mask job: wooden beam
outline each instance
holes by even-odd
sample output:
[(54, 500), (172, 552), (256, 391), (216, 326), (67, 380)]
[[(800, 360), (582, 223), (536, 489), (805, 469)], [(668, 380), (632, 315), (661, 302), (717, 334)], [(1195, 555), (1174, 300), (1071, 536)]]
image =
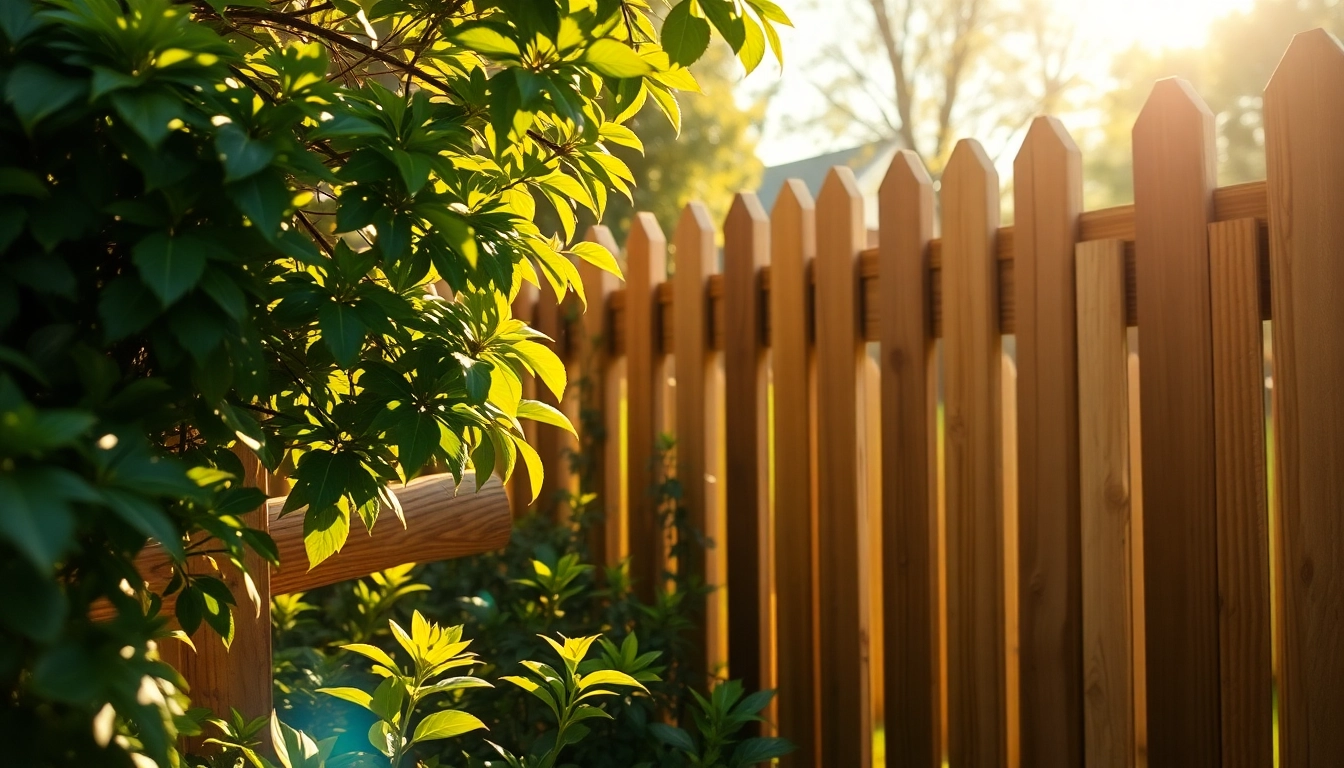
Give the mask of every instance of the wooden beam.
[[(410, 562), (430, 562), (473, 555), (501, 548), (508, 543), (511, 531), (511, 511), (502, 483), (493, 475), (477, 490), (473, 473), (465, 473), (461, 494), (450, 474), (431, 475), (414, 480), (408, 486), (391, 488), (401, 502), (406, 522), (404, 529), (389, 508), (382, 509), (375, 535), (352, 534), (340, 553), (309, 570), (303, 542), (303, 514), (295, 512), (280, 518), (285, 497), (271, 498), (267, 504), (270, 532), (280, 553), (281, 567), (270, 572), (271, 595), (303, 591), (359, 577)], [(171, 560), (161, 547), (151, 544), (138, 557), (135, 565), (152, 589), (161, 590), (171, 576)], [(93, 607), (90, 617), (96, 620), (111, 619), (114, 615), (110, 605), (102, 604)], [(164, 606), (165, 613), (171, 611), (171, 598)]]

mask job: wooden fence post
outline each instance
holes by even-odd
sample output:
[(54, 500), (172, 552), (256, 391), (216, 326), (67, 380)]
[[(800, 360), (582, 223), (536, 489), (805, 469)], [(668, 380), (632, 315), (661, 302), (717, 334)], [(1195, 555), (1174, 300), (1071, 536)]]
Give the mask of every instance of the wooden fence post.
[[(691, 525), (711, 539), (717, 538), (719, 516), (717, 507), (718, 441), (717, 389), (714, 385), (715, 353), (710, 347), (706, 285), (710, 274), (716, 272), (718, 259), (715, 228), (707, 208), (700, 202), (690, 202), (684, 207), (674, 233), (675, 259), (673, 323), (676, 382), (676, 445), (677, 471)], [(717, 612), (709, 610), (723, 593), (690, 608), (702, 617), (695, 625), (691, 641), (696, 658), (693, 664), (707, 676), (696, 685), (707, 688), (709, 675), (725, 658), (715, 641), (720, 634)], [(710, 560), (716, 551), (692, 552), (677, 566), (682, 573), (693, 575), (703, 583), (721, 587), (721, 581), (711, 581)], [(719, 540), (713, 546), (725, 546)]]
[(1171, 78), (1157, 82), (1133, 129), (1138, 317), (1141, 341), (1142, 458), (1145, 489), (1145, 583), (1152, 587), (1145, 596), (1149, 753), (1154, 765), (1211, 766), (1220, 765), (1218, 603), (1212, 352), (1207, 226), (1213, 215), (1216, 155), (1213, 115), (1186, 82)]
[(868, 766), (871, 761), (872, 718), (868, 659), (869, 597), (865, 460), (858, 425), (864, 422), (861, 394), (863, 355), (858, 257), (866, 241), (862, 197), (850, 168), (836, 166), (826, 176), (817, 203), (816, 312), (817, 419), (820, 621), (822, 692), (821, 696), (822, 746), (827, 766)]
[(1267, 498), (1265, 465), (1264, 360), (1261, 308), (1261, 272), (1258, 222), (1254, 218), (1213, 223), (1209, 228), (1216, 450), (1222, 752), (1224, 766), (1272, 766), (1272, 670)]
[(1014, 163), (1014, 264), (1019, 492), (1018, 507), (1021, 749), (1023, 765), (1066, 768), (1082, 764), (1082, 667), (1077, 357), (1074, 258), (1082, 200), (1081, 154), (1057, 118), (1036, 117)]
[(1340, 464), (1344, 453), (1344, 412), (1339, 389), (1344, 379), (1344, 304), (1338, 292), (1344, 283), (1344, 220), (1338, 209), (1344, 190), (1344, 51), (1334, 37), (1320, 29), (1296, 36), (1264, 93), (1268, 170), (1270, 242), (1273, 311), (1276, 471), (1279, 511), (1279, 567), (1283, 572), (1282, 666), (1280, 684), (1282, 756), (1283, 766), (1344, 766), (1344, 635), (1340, 627), (1344, 600), (1344, 482)]
[(1080, 433), (1081, 575), (1081, 627), (1080, 650), (1086, 697), (1082, 751), (1088, 768), (1134, 768), (1135, 758), (1133, 682), (1132, 561), (1131, 503), (1134, 497), (1131, 481), (1126, 323), (1125, 319), (1124, 244), (1114, 239), (1082, 243), (1077, 246), (1076, 278), (1077, 400)]
[[(244, 555), (244, 561), (260, 599), (257, 605), (249, 598), (242, 573), (226, 562), (220, 560), (220, 571), (214, 574), (223, 580), (237, 600), (233, 614), (235, 629), (232, 644), (227, 648), (210, 630), (198, 631), (195, 638), (196, 651), (181, 647), (178, 668), (189, 685), (193, 706), (209, 708), (226, 719), (232, 706), (246, 718), (269, 717), (272, 711), (272, 642), (270, 614), (271, 581), (269, 564), (257, 553), (249, 551)], [(239, 446), (235, 450), (244, 468), (243, 485), (260, 489), (269, 496), (285, 495), (288, 483), (269, 474), (251, 451)], [(265, 504), (245, 516), (248, 525), (264, 531), (269, 529), (269, 517)]]
[(797, 745), (798, 749), (780, 760), (785, 768), (822, 768), (820, 660), (817, 620), (818, 578), (815, 455), (813, 449), (813, 372), (809, 335), (811, 325), (809, 273), (816, 253), (815, 205), (802, 181), (790, 178), (781, 188), (770, 217), (771, 268), (769, 285), (770, 353), (773, 381), (775, 548), (773, 557), (777, 610), (778, 729)]
[(656, 441), (663, 424), (661, 399), (664, 357), (661, 350), (657, 288), (666, 278), (666, 240), (654, 216), (640, 211), (633, 219), (627, 242), (627, 285), (625, 297), (625, 349), (627, 384), (627, 470), (628, 546), (631, 576), (635, 593), (643, 602), (652, 603), (661, 581), (664, 567), (663, 542), (657, 519), (656, 500), (654, 496)]
[(934, 202), (932, 183), (917, 154), (904, 149), (896, 154), (879, 190), (879, 289), (880, 293), (882, 462), (885, 730), (888, 767), (933, 768), (942, 764), (939, 610), (940, 551), (937, 538), (936, 412), (937, 388), (928, 253), (933, 231)]
[[(589, 549), (593, 562), (601, 566), (609, 566), (619, 562), (624, 553), (625, 525), (620, 488), (620, 464), (619, 383), (614, 376), (609, 299), (620, 283), (619, 278), (582, 259), (578, 266), (589, 305), (576, 331), (582, 338), (573, 351), (580, 363), (580, 419), (575, 424), (579, 431), (584, 453), (590, 462), (587, 469), (591, 484), (589, 490), (598, 494), (597, 504), (604, 517), (603, 524), (594, 528), (589, 540)], [(599, 244), (615, 255), (620, 251), (608, 228), (599, 224), (589, 228), (584, 240)], [(607, 407), (612, 400), (616, 408)]]
[(770, 262), (770, 222), (754, 193), (737, 193), (724, 223), (723, 353), (725, 388), (725, 490), (728, 533), (728, 571), (729, 675), (742, 680), (748, 691), (774, 686), (769, 654), (769, 465), (766, 348), (763, 330), (764, 309), (760, 292), (760, 270)]
[(998, 274), (995, 245), (999, 220), (999, 186), (994, 166), (977, 141), (963, 139), (955, 148), (942, 178), (944, 233), (942, 255), (943, 321), (946, 362), (946, 437), (949, 721), (950, 762), (955, 766), (1000, 766), (1008, 764), (1007, 707), (1017, 705), (1007, 696), (1002, 446), (1001, 339), (998, 324)]

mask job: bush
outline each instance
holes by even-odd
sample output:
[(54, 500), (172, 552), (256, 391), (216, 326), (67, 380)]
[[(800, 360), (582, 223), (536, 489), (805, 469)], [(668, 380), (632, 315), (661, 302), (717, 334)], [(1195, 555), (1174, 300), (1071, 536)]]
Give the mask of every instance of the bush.
[[(286, 511), (304, 515), (307, 555), (314, 564), (339, 552), (355, 520), (372, 530), (388, 483), (410, 479), (429, 465), (507, 475), (518, 460), (540, 478), (537, 456), (521, 437), (519, 418), (569, 426), (556, 410), (521, 398), (520, 377), (534, 374), (559, 396), (564, 369), (508, 307), (522, 280), (583, 294), (573, 258), (618, 271), (610, 252), (572, 240), (575, 205), (600, 215), (610, 193), (627, 193), (633, 178), (607, 145), (639, 143), (622, 122), (648, 98), (676, 119), (676, 91), (696, 88), (685, 66), (701, 54), (711, 26), (682, 3), (680, 34), (657, 41), (647, 8), (616, 0), (327, 1), (3, 0), (0, 11), (0, 416), (0, 626), (0, 734), (20, 764), (174, 764), (177, 737), (193, 728), (180, 676), (156, 657), (155, 642), (168, 635), (160, 599), (176, 592), (176, 620), (188, 634), (204, 623), (229, 642), (234, 598), (221, 581), (187, 562), (240, 562), (248, 548), (274, 560), (275, 544), (239, 516), (261, 504), (260, 492), (244, 487), (243, 455), (294, 481)], [(780, 15), (766, 0), (698, 2), (746, 62), (758, 60), (765, 45), (747, 7), (765, 23)], [(133, 560), (151, 538), (171, 554), (176, 566), (170, 583), (145, 585)], [(563, 231), (542, 233), (533, 222), (538, 197), (557, 210)], [(111, 602), (117, 619), (95, 624), (87, 615), (96, 601)]]

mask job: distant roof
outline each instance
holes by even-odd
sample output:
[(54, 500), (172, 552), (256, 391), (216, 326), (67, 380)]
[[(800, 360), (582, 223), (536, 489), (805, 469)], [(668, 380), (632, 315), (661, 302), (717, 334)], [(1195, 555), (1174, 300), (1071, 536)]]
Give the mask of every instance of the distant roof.
[(762, 205), (767, 212), (771, 211), (780, 190), (787, 179), (798, 178), (804, 182), (815, 198), (827, 173), (834, 166), (843, 165), (852, 168), (871, 211), (868, 217), (870, 227), (875, 226), (876, 202), (876, 190), (892, 157), (900, 146), (899, 140), (883, 140), (800, 160), (765, 168), (758, 190), (758, 196)]

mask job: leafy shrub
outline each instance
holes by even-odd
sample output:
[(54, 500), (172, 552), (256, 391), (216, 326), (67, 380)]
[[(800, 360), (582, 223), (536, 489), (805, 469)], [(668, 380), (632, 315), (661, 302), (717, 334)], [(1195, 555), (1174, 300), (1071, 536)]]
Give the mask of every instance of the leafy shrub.
[[(522, 417), (567, 427), (555, 410), (520, 398), (520, 377), (534, 374), (559, 396), (565, 371), (530, 329), (509, 316), (509, 300), (524, 279), (583, 294), (574, 258), (618, 271), (610, 252), (572, 240), (575, 206), (601, 214), (610, 193), (625, 194), (634, 178), (607, 145), (640, 143), (623, 122), (649, 98), (676, 121), (676, 92), (696, 88), (685, 66), (702, 54), (713, 25), (752, 68), (783, 14), (763, 0), (682, 0), (660, 43), (646, 5), (618, 0), (378, 0), (279, 0), (2, 0), (0, 19), (0, 575), (7, 585), (0, 600), (0, 734), (19, 764), (174, 764), (176, 738), (190, 727), (181, 677), (157, 658), (154, 642), (166, 635), (160, 600), (177, 592), (176, 620), (190, 634), (203, 622), (229, 642), (234, 600), (220, 580), (187, 562), (240, 562), (248, 548), (274, 560), (275, 544), (239, 517), (262, 502), (244, 483), (243, 455), (288, 475), (294, 484), (286, 512), (305, 515), (307, 557), (315, 564), (341, 550), (355, 519), (372, 530), (389, 483), (413, 477), (428, 465), (506, 475), (522, 460), (537, 480), (542, 468), (517, 425)], [(133, 560), (151, 538), (174, 557), (173, 579), (145, 586)], [(533, 222), (538, 197), (556, 210), (563, 231), (542, 233)], [(117, 619), (95, 624), (88, 608), (110, 601)]]
[[(685, 635), (700, 617), (690, 596), (708, 591), (675, 571), (668, 572), (652, 606), (635, 598), (622, 566), (599, 572), (582, 562), (591, 529), (603, 523), (586, 493), (568, 520), (537, 513), (518, 522), (510, 545), (501, 552), (422, 566), (393, 569), (354, 583), (276, 599), (272, 614), (276, 635), (277, 705), (286, 721), (312, 733), (342, 732), (335, 753), (358, 749), (373, 721), (366, 712), (321, 695), (322, 688), (356, 686), (364, 676), (345, 644), (364, 641), (392, 653), (399, 641), (385, 627), (385, 619), (415, 611), (443, 624), (460, 625), (483, 661), (481, 676), (536, 675), (531, 661), (550, 652), (545, 636), (599, 637), (579, 673), (613, 669), (630, 677), (642, 686), (602, 705), (611, 719), (598, 716), (581, 723), (593, 736), (569, 744), (563, 759), (585, 768), (613, 768), (753, 765), (791, 749), (782, 739), (749, 738), (743, 733), (770, 699), (770, 692), (743, 697), (740, 683), (720, 681), (706, 698), (697, 692), (711, 687), (713, 670), (697, 669)], [(552, 703), (514, 686), (461, 689), (459, 705), (485, 722), (490, 742), (511, 745), (537, 760), (564, 740)], [(675, 551), (688, 553), (709, 544), (689, 526), (675, 479), (665, 474), (658, 486), (663, 531)], [(444, 765), (459, 764), (458, 754), (464, 750), (475, 762), (500, 758), (484, 735), (473, 733), (429, 756)], [(672, 455), (664, 454), (663, 467), (673, 465)], [(686, 731), (669, 725), (680, 720)]]

